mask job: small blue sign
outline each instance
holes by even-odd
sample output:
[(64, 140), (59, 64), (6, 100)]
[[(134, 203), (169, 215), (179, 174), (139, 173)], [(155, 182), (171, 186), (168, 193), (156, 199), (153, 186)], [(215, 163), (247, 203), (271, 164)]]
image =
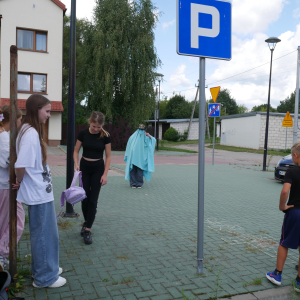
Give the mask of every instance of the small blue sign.
[(208, 111), (208, 117), (220, 117), (221, 105), (221, 103), (212, 103), (214, 104), (209, 104)]
[(231, 11), (231, 4), (229, 1), (213, 0), (177, 0), (177, 53), (181, 55), (197, 56), (204, 57), (228, 60), (231, 60), (231, 42), (232, 38)]

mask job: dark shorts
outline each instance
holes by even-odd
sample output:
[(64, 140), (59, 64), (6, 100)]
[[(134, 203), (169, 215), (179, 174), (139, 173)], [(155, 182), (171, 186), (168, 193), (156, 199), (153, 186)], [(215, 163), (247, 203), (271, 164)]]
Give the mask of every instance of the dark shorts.
[(283, 222), (280, 243), (282, 246), (293, 249), (297, 249), (300, 245), (300, 209), (292, 209), (294, 210), (289, 210), (285, 215)]

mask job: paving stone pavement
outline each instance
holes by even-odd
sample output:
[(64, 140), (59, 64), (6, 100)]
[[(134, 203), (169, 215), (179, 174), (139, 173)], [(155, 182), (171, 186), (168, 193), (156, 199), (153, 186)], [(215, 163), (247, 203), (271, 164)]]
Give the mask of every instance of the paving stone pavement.
[[(142, 189), (131, 189), (123, 176), (110, 176), (107, 185), (102, 188), (99, 199), (98, 212), (92, 231), (93, 245), (85, 245), (79, 233), (83, 219), (81, 215), (78, 219), (59, 219), (60, 249), (60, 265), (68, 272), (62, 273), (68, 282), (64, 287), (56, 289), (34, 289), (31, 285), (31, 280), (27, 280), (26, 300), (87, 299), (144, 299), (158, 300), (171, 299), (212, 299), (275, 288), (265, 277), (266, 272), (275, 268), (277, 250), (283, 215), (278, 209), (279, 194), (283, 184), (273, 181), (273, 172), (261, 172), (259, 167), (224, 165), (205, 165), (205, 218), (204, 247), (204, 275), (196, 274), (197, 232), (197, 165), (173, 165), (157, 166), (150, 183), (146, 181)], [(294, 268), (299, 256), (297, 251), (291, 250), (283, 274), (282, 286), (289, 286), (296, 275)], [(19, 244), (19, 264), (28, 267), (28, 256), (30, 249), (28, 223)], [(58, 212), (60, 195), (65, 186), (65, 177), (53, 177), (56, 208)], [(260, 277), (263, 281), (258, 285), (252, 285), (252, 281)], [(80, 205), (76, 204), (75, 210), (80, 213)]]

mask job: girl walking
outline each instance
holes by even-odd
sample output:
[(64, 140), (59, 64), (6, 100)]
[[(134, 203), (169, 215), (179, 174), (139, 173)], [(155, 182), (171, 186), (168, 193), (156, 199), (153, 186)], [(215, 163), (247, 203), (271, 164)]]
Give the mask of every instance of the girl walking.
[[(7, 104), (0, 109), (0, 143), (1, 147), (0, 156), (0, 265), (2, 264), (3, 267), (8, 268), (9, 266), (8, 255), (9, 257), (9, 166), (10, 144), (10, 136), (9, 132), (10, 128), (10, 108)], [(25, 215), (22, 204), (17, 200), (17, 241), (19, 241), (24, 229)], [(17, 127), (19, 127), (21, 123), (22, 116), (22, 112), (19, 110), (17, 110)], [(19, 184), (13, 184), (13, 188), (18, 188)]]
[[(107, 183), (107, 176), (111, 160), (111, 140), (108, 132), (106, 132), (103, 128), (105, 117), (101, 112), (93, 111), (88, 121), (90, 126), (79, 133), (75, 147), (73, 157), (76, 170), (80, 170), (82, 174), (83, 187), (86, 193), (87, 198), (82, 201), (82, 210), (84, 218), (84, 222), (82, 226), (81, 233), (86, 244), (92, 244), (91, 229), (96, 216), (98, 200), (101, 187)], [(78, 155), (81, 147), (83, 147), (83, 152), (79, 168), (78, 161)], [(103, 153), (105, 150), (105, 165), (103, 158)]]
[(28, 208), (30, 236), (32, 260), (31, 264), (33, 278), (34, 276), (33, 286), (37, 288), (47, 287), (54, 288), (61, 287), (66, 283), (66, 279), (58, 275), (63, 271), (59, 266), (59, 239), (55, 211), (51, 174), (47, 161), (47, 150), (46, 145), (43, 139), (44, 130), (43, 126), (50, 117), (51, 103), (46, 97), (38, 94), (33, 94), (26, 100), (26, 114), (22, 121), (16, 144), (17, 149), (17, 160), (15, 164), (15, 168), (17, 180), (20, 184), (17, 200), (26, 204)]

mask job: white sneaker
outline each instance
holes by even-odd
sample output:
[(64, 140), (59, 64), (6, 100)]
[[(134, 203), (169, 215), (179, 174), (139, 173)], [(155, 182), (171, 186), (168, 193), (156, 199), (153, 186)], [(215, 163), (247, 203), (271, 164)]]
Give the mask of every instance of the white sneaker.
[[(63, 270), (60, 266), (59, 269), (58, 275), (61, 275), (63, 272)], [(32, 279), (34, 279), (33, 275), (32, 274)]]
[[(48, 288), (56, 288), (61, 287), (66, 284), (67, 280), (64, 278), (59, 276), (58, 280), (52, 284), (53, 285), (48, 286)], [(33, 287), (38, 288), (47, 288), (45, 287), (43, 287), (36, 285), (34, 282), (32, 283)]]
[(49, 288), (56, 288), (61, 287), (65, 285), (67, 281), (65, 278), (59, 276), (58, 280), (56, 282), (49, 286)]

